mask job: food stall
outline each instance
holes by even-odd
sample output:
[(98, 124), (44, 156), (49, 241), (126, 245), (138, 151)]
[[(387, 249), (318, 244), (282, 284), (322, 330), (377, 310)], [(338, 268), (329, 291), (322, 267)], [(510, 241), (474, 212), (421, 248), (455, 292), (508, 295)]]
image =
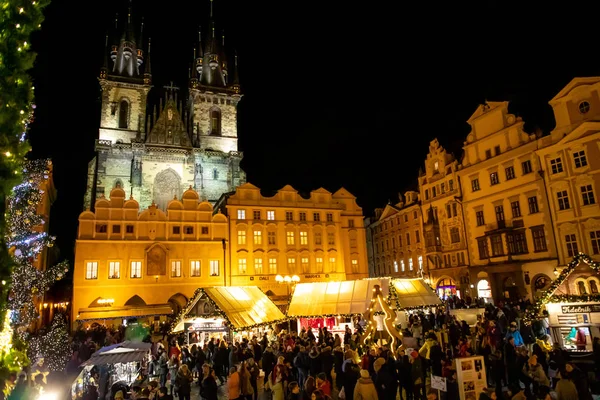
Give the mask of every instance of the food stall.
[(88, 386), (95, 385), (98, 389), (99, 394), (104, 395), (111, 393), (111, 388), (117, 388), (129, 392), (134, 383), (142, 383), (146, 377), (147, 365), (151, 356), (151, 343), (126, 341), (121, 343), (104, 347), (97, 351), (86, 361), (81, 364), (83, 368), (71, 386), (71, 399), (81, 399), (87, 391)]
[(531, 320), (545, 318), (552, 341), (558, 344), (573, 356), (582, 356), (589, 355), (592, 350), (593, 338), (600, 336), (600, 295), (598, 291), (600, 284), (600, 263), (594, 261), (587, 255), (580, 253), (559, 273), (557, 277), (541, 295), (538, 301), (526, 317)]
[(301, 283), (296, 285), (288, 311), (287, 316), (297, 320), (298, 332), (303, 328), (312, 330), (314, 334), (318, 339), (318, 329), (325, 326), (335, 335), (336, 333), (343, 337), (346, 326), (353, 328), (352, 318), (361, 316), (369, 307), (373, 290), (378, 284), (387, 297), (388, 291), (389, 279), (383, 278), (381, 279), (370, 279), (347, 281)]
[(285, 316), (279, 309), (257, 286), (229, 286), (223, 287), (199, 288), (175, 320), (171, 328), (171, 333), (179, 333), (185, 336), (186, 343), (205, 343), (214, 338), (229, 340), (236, 337), (247, 337), (253, 334), (259, 334), (270, 325), (279, 323), (287, 320)]

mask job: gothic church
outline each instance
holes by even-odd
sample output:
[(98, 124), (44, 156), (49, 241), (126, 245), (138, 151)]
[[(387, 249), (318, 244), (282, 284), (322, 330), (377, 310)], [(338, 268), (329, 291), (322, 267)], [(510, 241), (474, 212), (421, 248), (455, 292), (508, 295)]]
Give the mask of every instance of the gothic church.
[(132, 21), (131, 5), (123, 28), (115, 21), (115, 36), (110, 44), (107, 36), (105, 50), (105, 61), (98, 78), (102, 92), (99, 137), (96, 141), (95, 149), (96, 155), (88, 165), (88, 181), (83, 206), (89, 210), (97, 199), (107, 195), (113, 187), (120, 187), (139, 202), (141, 210), (154, 203), (164, 211), (168, 202), (176, 197), (181, 198), (182, 193), (191, 186), (203, 199), (215, 203), (223, 193), (230, 192), (245, 182), (245, 174), (240, 167), (242, 153), (238, 151), (237, 136), (237, 106), (242, 96), (238, 79), (236, 58), (231, 75), (222, 44), (216, 36), (211, 2), (210, 29), (205, 41), (200, 41), (189, 79), (187, 99), (178, 99), (178, 89), (171, 85), (165, 88), (165, 96), (151, 112), (147, 103), (152, 84), (150, 40), (147, 44), (147, 52), (143, 51), (143, 23), (137, 33)]

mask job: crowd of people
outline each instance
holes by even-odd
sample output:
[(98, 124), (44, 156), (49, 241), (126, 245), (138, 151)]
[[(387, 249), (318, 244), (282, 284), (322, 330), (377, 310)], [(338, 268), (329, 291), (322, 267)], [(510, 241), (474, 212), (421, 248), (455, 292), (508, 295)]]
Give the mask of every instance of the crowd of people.
[[(333, 333), (323, 326), (316, 331), (304, 328), (299, 333), (276, 329), (248, 338), (231, 340), (227, 336), (197, 343), (185, 344), (182, 338), (148, 334), (145, 340), (152, 341), (151, 358), (143, 371), (144, 383), (134, 384), (130, 394), (125, 388), (91, 387), (83, 398), (87, 400), (142, 399), (190, 400), (192, 392), (198, 392), (203, 400), (231, 399), (260, 400), (322, 400), (326, 399), (371, 400), (403, 399), (412, 400), (452, 400), (460, 398), (455, 359), (477, 355), (483, 357), (488, 386), (477, 400), (498, 399), (531, 400), (592, 400), (592, 393), (600, 394), (600, 339), (593, 338), (593, 363), (590, 368), (569, 358), (569, 354), (551, 340), (547, 320), (543, 319), (527, 323), (522, 319), (527, 303), (501, 304), (497, 306), (488, 305), (472, 327), (449, 312), (449, 307), (412, 312), (400, 328), (405, 338), (412, 338), (396, 349), (389, 348), (385, 339), (367, 342), (361, 340), (366, 321), (357, 318), (346, 327), (345, 333)], [(74, 335), (73, 356), (67, 370), (71, 376), (78, 374), (78, 366), (101, 347), (121, 342), (127, 336), (123, 327), (111, 330), (97, 329)], [(431, 375), (446, 378), (446, 392), (431, 389)]]

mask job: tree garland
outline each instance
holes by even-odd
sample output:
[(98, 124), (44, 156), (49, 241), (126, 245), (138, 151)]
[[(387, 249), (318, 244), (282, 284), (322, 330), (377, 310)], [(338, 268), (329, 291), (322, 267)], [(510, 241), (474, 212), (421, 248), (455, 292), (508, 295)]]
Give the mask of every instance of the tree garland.
[(34, 359), (43, 359), (43, 365), (47, 366), (49, 371), (64, 371), (65, 367), (71, 356), (70, 345), (70, 338), (67, 327), (65, 318), (62, 313), (57, 313), (54, 317), (49, 331), (38, 336), (32, 337), (29, 341), (29, 352)]
[(590, 268), (596, 272), (600, 272), (600, 263), (593, 261), (591, 257), (583, 253), (580, 252), (573, 257), (566, 267), (562, 270), (558, 276), (531, 307), (526, 312), (523, 318), (525, 322), (530, 323), (537, 318), (538, 318), (542, 309), (547, 303), (554, 302), (584, 302), (600, 300), (600, 294), (580, 295), (553, 295), (558, 288), (569, 276), (581, 262), (585, 262)]

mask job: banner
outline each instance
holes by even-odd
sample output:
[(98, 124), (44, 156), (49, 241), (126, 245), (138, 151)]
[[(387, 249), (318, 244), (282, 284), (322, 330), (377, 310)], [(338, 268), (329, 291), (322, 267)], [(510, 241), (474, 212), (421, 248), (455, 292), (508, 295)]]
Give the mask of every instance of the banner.
[(482, 393), (487, 386), (487, 380), (483, 356), (475, 356), (473, 357), (455, 358), (459, 393), (460, 395), (460, 400), (478, 400), (480, 393)]

